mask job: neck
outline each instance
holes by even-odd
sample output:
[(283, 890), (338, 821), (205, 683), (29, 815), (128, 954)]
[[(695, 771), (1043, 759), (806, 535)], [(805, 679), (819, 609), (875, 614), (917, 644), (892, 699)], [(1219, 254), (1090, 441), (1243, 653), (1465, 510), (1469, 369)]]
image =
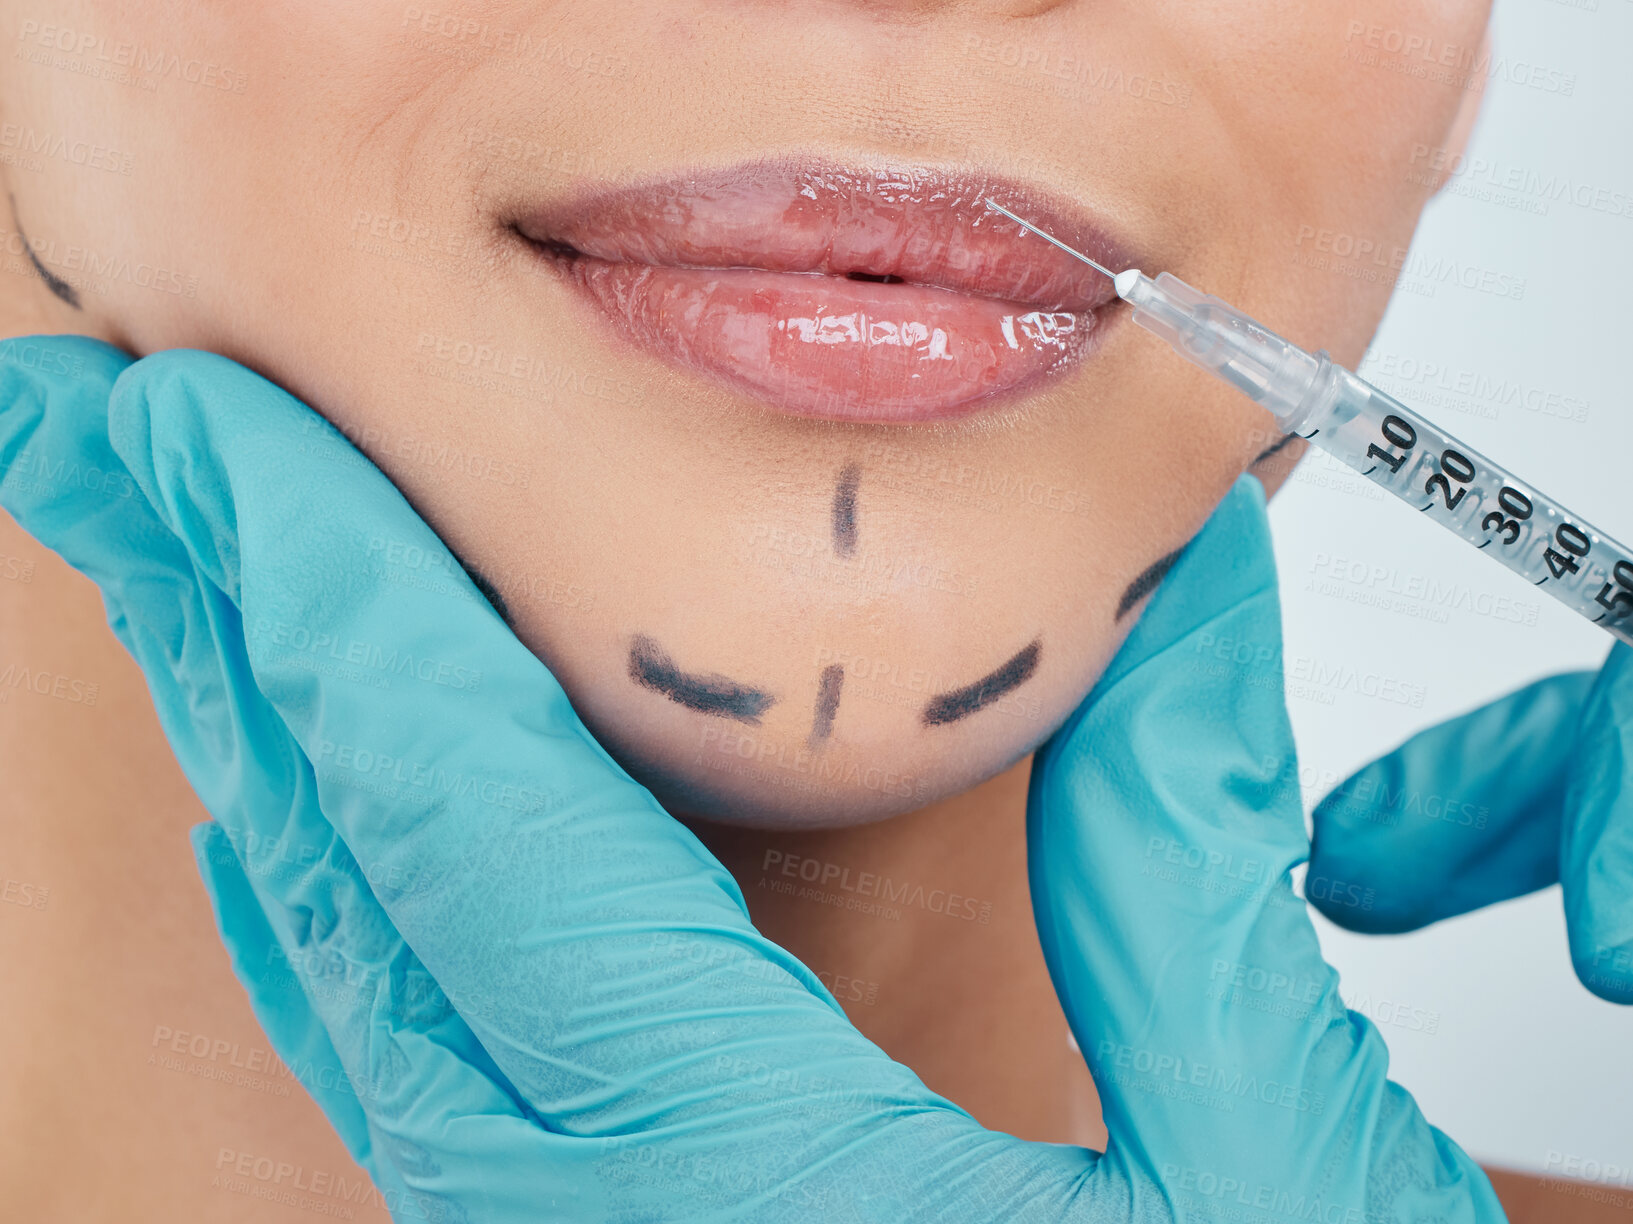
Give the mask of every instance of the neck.
[(865, 1036), (987, 1127), (1028, 1139), (1104, 1147), (1097, 1097), (1082, 1058), (1074, 1049), (1038, 944), (1027, 877), (1025, 815), (1031, 757), (975, 789), (903, 816), (873, 824), (814, 832), (778, 832), (686, 821), (738, 880), (757, 928), (817, 973)]

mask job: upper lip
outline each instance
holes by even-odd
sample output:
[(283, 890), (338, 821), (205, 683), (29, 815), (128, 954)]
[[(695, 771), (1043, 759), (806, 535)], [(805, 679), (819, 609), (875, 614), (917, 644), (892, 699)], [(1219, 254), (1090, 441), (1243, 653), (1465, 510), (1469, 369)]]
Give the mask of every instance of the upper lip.
[(1116, 298), (1112, 281), (985, 206), (989, 196), (1109, 268), (1133, 266), (1120, 242), (1078, 208), (1033, 186), (988, 173), (897, 165), (856, 168), (803, 158), (763, 161), (609, 188), (591, 188), (520, 212), (513, 228), (551, 253), (662, 266), (725, 269), (739, 268), (907, 282), (1011, 302), (1043, 311), (1092, 311)]

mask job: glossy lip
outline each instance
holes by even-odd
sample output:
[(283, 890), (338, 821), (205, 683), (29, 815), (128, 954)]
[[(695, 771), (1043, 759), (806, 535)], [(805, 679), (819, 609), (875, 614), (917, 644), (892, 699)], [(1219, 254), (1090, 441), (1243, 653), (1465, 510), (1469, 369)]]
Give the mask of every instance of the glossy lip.
[(1133, 266), (1120, 245), (1088, 218), (1032, 188), (1000, 177), (921, 167), (852, 168), (802, 158), (759, 162), (578, 195), (520, 212), (513, 227), (626, 337), (667, 360), (712, 377), (785, 413), (854, 421), (914, 423), (961, 416), (1028, 388), (1077, 364), (1095, 348), (1116, 291), (1108, 278), (985, 206), (989, 196), (1109, 267)]

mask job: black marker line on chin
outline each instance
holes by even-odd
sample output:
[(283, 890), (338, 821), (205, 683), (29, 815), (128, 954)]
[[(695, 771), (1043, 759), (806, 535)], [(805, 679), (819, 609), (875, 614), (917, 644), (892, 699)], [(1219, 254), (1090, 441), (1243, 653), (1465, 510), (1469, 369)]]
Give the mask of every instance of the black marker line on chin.
[(632, 640), (629, 655), (628, 673), (635, 683), (659, 693), (680, 705), (704, 714), (728, 718), (751, 725), (759, 725), (761, 716), (776, 700), (770, 693), (738, 682), (717, 673), (689, 673), (682, 671), (655, 640), (637, 633)]
[(834, 552), (842, 558), (854, 555), (857, 539), (856, 506), (858, 485), (861, 472), (860, 464), (852, 462), (844, 466), (840, 471), (832, 505), (832, 530)]
[(82, 310), (78, 292), (72, 285), (53, 274), (42, 264), (21, 225), (16, 206), (14, 194), (8, 193), (14, 225), (34, 269), (50, 292), (75, 310)]
[(845, 674), (843, 665), (833, 664), (824, 668), (820, 676), (818, 696), (816, 700), (812, 727), (808, 740), (808, 746), (816, 747), (829, 738), (839, 703)]
[(1123, 594), (1114, 617), (1114, 622), (1119, 621), (1147, 595), (1158, 586), (1166, 575), (1179, 560), (1189, 546), (1188, 543), (1160, 558), (1149, 566), (1131, 582)]
[(1041, 639), (1036, 639), (997, 669), (970, 685), (933, 697), (920, 716), (924, 726), (945, 725), (973, 714), (1024, 683), (1035, 673), (1041, 651)]

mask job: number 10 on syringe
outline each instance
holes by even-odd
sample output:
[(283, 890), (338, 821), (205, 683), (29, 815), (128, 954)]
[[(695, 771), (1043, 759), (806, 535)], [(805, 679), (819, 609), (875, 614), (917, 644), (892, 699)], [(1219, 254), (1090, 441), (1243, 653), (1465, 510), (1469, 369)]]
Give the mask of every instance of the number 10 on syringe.
[[(1413, 410), (1350, 374), (1345, 393), (1329, 400), (1330, 410), (1304, 422), (1298, 432), (1321, 446), (1366, 477), (1434, 517), (1479, 548), (1623, 640), (1633, 645), (1633, 557), (1618, 543), (1516, 478), (1510, 472), (1448, 435)], [(1349, 372), (1334, 368), (1340, 378)]]

